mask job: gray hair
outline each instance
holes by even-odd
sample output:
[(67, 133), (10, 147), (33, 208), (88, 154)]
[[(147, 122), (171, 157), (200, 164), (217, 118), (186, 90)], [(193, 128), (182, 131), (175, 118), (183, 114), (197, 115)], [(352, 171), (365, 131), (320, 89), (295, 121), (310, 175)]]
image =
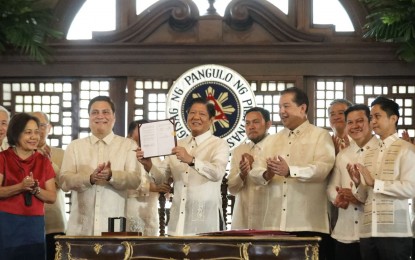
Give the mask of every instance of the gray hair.
[(45, 118), (48, 123), (50, 123), (49, 116), (45, 113), (41, 111), (36, 111), (28, 113), (33, 116), (34, 116), (35, 112), (36, 113), (42, 114), (44, 118)]
[(0, 112), (3, 112), (7, 115), (8, 119), (7, 121), (9, 122), (10, 120), (10, 112), (4, 107), (0, 105)]
[(327, 109), (330, 114), (330, 110), (333, 105), (338, 104), (345, 104), (347, 107), (348, 108), (354, 105), (353, 104), (353, 103), (346, 99), (334, 99), (329, 105), (329, 107)]

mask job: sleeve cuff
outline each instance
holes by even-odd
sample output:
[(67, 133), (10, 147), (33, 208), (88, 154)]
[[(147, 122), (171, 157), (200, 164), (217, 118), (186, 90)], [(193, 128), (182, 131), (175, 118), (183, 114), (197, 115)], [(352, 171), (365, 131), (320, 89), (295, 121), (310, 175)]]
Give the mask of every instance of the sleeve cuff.
[(112, 171), (111, 177), (109, 181), (107, 182), (112, 185), (113, 184), (115, 183), (115, 179), (117, 174), (116, 171)]
[(286, 177), (290, 177), (297, 178), (302, 176), (299, 176), (299, 168), (295, 166), (289, 166), (289, 175)]
[(385, 182), (377, 179), (375, 179), (374, 183), (374, 187), (373, 189), (374, 193), (381, 193), (384, 189)]

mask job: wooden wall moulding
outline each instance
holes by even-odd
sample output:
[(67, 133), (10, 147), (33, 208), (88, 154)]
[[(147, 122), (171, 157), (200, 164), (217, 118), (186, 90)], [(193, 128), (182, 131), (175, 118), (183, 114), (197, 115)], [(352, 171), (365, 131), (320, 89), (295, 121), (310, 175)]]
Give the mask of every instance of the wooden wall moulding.
[[(405, 64), (395, 56), (396, 45), (363, 40), (360, 28), (364, 22), (366, 11), (360, 0), (340, 0), (351, 16), (354, 26), (360, 27), (353, 33), (345, 34), (335, 32), (332, 28), (310, 25), (310, 0), (290, 0), (289, 13), (285, 14), (275, 6), (264, 0), (233, 0), (227, 7), (224, 17), (217, 15), (209, 15), (201, 16), (197, 7), (191, 0), (163, 0), (157, 2), (142, 13), (134, 16), (114, 31), (95, 33), (92, 40), (72, 41), (63, 39), (51, 42), (49, 45), (53, 51), (53, 61), (45, 66), (34, 62), (28, 57), (13, 52), (0, 56), (0, 77), (141, 77), (158, 78), (162, 75), (167, 78), (175, 78), (186, 70), (199, 65), (213, 63), (233, 67), (244, 75), (276, 76), (280, 75), (345, 76), (401, 76), (414, 75), (415, 64)], [(69, 28), (71, 21), (86, 0), (65, 1), (61, 0), (50, 0), (54, 5), (55, 14), (59, 17), (58, 28), (66, 32)], [(120, 1), (120, 4), (135, 8), (135, 1)], [(123, 10), (129, 9), (123, 6)]]
[(276, 42), (321, 42), (325, 40), (325, 35), (305, 33), (288, 24), (284, 14), (279, 9), (269, 2), (260, 0), (241, 0), (237, 1), (232, 1), (226, 9), (224, 19), (225, 21), (232, 29), (240, 31), (247, 31), (254, 23), (258, 24), (273, 36)]
[[(197, 7), (193, 1), (187, 0), (158, 1), (142, 13), (138, 15), (136, 21), (124, 30), (107, 32), (96, 32), (93, 37), (93, 41), (104, 43), (115, 43), (126, 42), (146, 43), (150, 42), (164, 44), (181, 44), (185, 42), (198, 44), (205, 43), (203, 35), (205, 31), (216, 33), (224, 37), (218, 38), (215, 44), (224, 44), (241, 43), (240, 37), (230, 37), (234, 34), (238, 35), (243, 34), (254, 35), (256, 39), (248, 41), (251, 44), (269, 42), (321, 42), (325, 41), (325, 35), (316, 33), (309, 33), (298, 30), (287, 22), (286, 15), (280, 11), (277, 7), (267, 1), (259, 0), (242, 0), (232, 1), (227, 7), (223, 18), (218, 15), (199, 16), (199, 12)], [(254, 24), (259, 28), (257, 32), (253, 32), (251, 28)], [(216, 22), (219, 19), (223, 26), (219, 26)], [(231, 30), (225, 30), (227, 25)], [(191, 39), (186, 39), (190, 36)]]

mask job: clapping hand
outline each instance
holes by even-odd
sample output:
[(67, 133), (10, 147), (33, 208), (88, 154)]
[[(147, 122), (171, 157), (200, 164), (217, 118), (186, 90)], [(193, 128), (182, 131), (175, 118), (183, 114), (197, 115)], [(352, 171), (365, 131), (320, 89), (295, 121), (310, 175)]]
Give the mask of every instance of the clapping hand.
[(347, 168), (350, 177), (356, 186), (356, 187), (360, 185), (361, 181), (361, 176), (363, 177), (365, 181), (367, 186), (373, 187), (374, 185), (374, 180), (369, 171), (366, 167), (359, 163), (355, 164), (351, 164), (349, 163), (346, 168)]
[(336, 187), (336, 190), (338, 193), (333, 204), (336, 207), (344, 209), (347, 209), (349, 205), (349, 202), (345, 197), (342, 192), (340, 187)]
[(355, 164), (348, 163), (346, 167), (347, 170), (351, 179), (357, 188), (360, 185), (361, 181), (360, 173), (359, 172)]
[(247, 153), (244, 153), (239, 164), (240, 173), (240, 177), (241, 177), (244, 181), (252, 168), (252, 163), (253, 165), (254, 160), (253, 156)]
[(38, 184), (37, 180), (34, 180), (32, 171), (29, 176), (27, 176), (23, 179), (21, 183), (22, 187), (23, 190), (32, 192), (32, 190), (38, 186)]
[(415, 144), (415, 137), (412, 142), (411, 141), (411, 139), (409, 135), (408, 131), (404, 130), (402, 133), (402, 139), (406, 141), (407, 141), (407, 142)]
[(287, 163), (283, 157), (279, 156), (275, 156), (266, 159), (267, 168), (266, 172), (264, 172), (263, 176), (266, 181), (267, 179), (267, 181), (271, 179), (276, 175), (280, 176), (285, 177), (289, 176), (289, 167)]
[(150, 190), (151, 192), (164, 193), (169, 193), (171, 189), (171, 187), (167, 184), (160, 184), (158, 185), (152, 182), (150, 184)]
[(109, 181), (111, 179), (112, 175), (111, 167), (111, 163), (109, 161), (106, 163), (104, 163), (103, 169), (99, 172), (98, 173), (97, 177), (101, 180)]
[(343, 149), (349, 146), (350, 145), (350, 141), (347, 135), (343, 138), (341, 138), (335, 135), (333, 135), (332, 138), (335, 149), (335, 153), (336, 155)]
[(50, 159), (51, 159), (51, 148), (47, 145), (46, 145), (41, 149), (37, 149), (37, 152), (41, 153), (44, 156)]
[(91, 184), (95, 184), (98, 181), (109, 181), (112, 176), (111, 165), (110, 161), (106, 163), (104, 163), (98, 164), (97, 168), (94, 171), (90, 176), (90, 180)]
[(274, 175), (278, 175), (284, 177), (290, 176), (289, 175), (289, 168), (288, 164), (285, 159), (281, 156), (275, 156), (271, 158), (267, 158), (266, 163), (267, 161), (267, 169), (269, 169), (272, 176)]
[(276, 163), (278, 160), (279, 159), (276, 156), (272, 157), (266, 158), (266, 162), (267, 168), (263, 175), (264, 179), (268, 181), (272, 179), (276, 174), (277, 170), (277, 166)]
[(374, 187), (374, 180), (369, 171), (366, 167), (359, 163), (354, 166), (358, 169), (357, 170), (363, 177), (365, 181), (367, 186)]
[[(337, 207), (345, 209), (347, 209), (350, 203), (355, 204), (360, 204), (360, 200), (359, 202), (354, 196), (350, 188), (346, 188), (336, 187), (336, 192), (337, 190), (338, 194), (333, 204)], [(353, 185), (352, 181), (350, 184), (351, 188), (352, 187)]]

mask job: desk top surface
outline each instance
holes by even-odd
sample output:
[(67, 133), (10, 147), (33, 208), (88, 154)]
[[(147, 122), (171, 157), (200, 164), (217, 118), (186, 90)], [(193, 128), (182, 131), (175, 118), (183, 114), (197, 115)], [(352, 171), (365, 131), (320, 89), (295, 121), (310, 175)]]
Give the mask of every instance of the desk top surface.
[(322, 239), (319, 237), (300, 237), (284, 235), (285, 236), (246, 236), (248, 235), (240, 236), (162, 236), (164, 237), (158, 236), (102, 236), (62, 236), (60, 235), (55, 237), (58, 240), (79, 240), (77, 241), (86, 240), (90, 241), (93, 240), (99, 241), (108, 240), (121, 240), (138, 241), (142, 240), (151, 241), (171, 241), (177, 242), (184, 241), (182, 242), (190, 241), (194, 242), (199, 241), (248, 241), (290, 241), (295, 242), (303, 241), (314, 242), (318, 242)]

